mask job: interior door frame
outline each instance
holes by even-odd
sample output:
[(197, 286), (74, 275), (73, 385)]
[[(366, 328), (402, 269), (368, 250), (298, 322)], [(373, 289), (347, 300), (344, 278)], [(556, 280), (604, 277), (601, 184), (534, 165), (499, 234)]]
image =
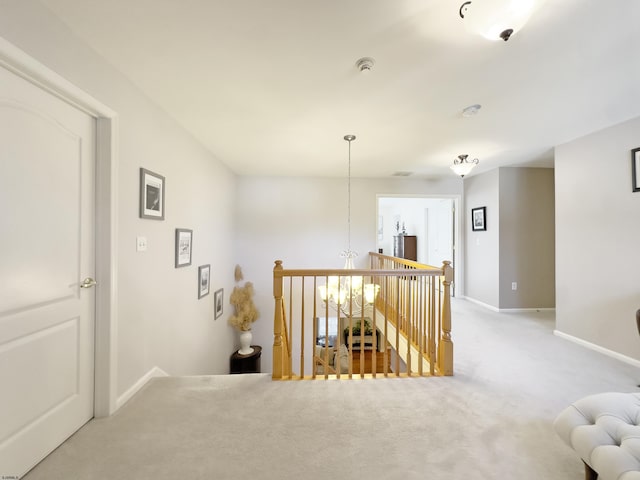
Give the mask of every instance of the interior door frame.
[(380, 214), (379, 209), (380, 198), (388, 198), (411, 199), (419, 198), (430, 199), (448, 199), (452, 200), (453, 211), (451, 212), (452, 216), (452, 225), (453, 229), (452, 236), (452, 247), (453, 257), (451, 260), (454, 267), (454, 283), (452, 291), (453, 296), (458, 295), (463, 296), (464, 260), (463, 256), (457, 253), (464, 251), (461, 244), (463, 240), (460, 235), (462, 231), (461, 219), (459, 213), (461, 211), (460, 206), (462, 200), (461, 195), (455, 194), (401, 194), (396, 193), (392, 194), (376, 194), (376, 219), (378, 219)]
[(117, 172), (118, 163), (117, 154), (118, 120), (117, 113), (0, 36), (0, 65), (5, 68), (88, 114), (96, 119), (96, 280), (99, 286), (95, 290), (96, 297), (95, 330), (94, 417), (110, 416), (116, 410), (117, 366), (117, 253)]

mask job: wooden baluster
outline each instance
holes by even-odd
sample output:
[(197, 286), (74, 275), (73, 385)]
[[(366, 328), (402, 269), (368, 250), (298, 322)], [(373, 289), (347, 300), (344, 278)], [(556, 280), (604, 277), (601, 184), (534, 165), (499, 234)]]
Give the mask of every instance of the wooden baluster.
[(349, 315), (348, 318), (349, 327), (348, 332), (348, 356), (349, 360), (348, 373), (348, 378), (352, 380), (353, 370), (353, 319), (352, 315)]
[(421, 276), (416, 276), (418, 298), (417, 305), (418, 309), (417, 322), (417, 330), (416, 334), (418, 349), (418, 373), (421, 377), (423, 375), (424, 347), (424, 343), (423, 339), (424, 335), (424, 317), (425, 299), (423, 294), (425, 277)]
[(383, 358), (383, 366), (384, 376), (388, 377), (390, 359), (387, 354), (388, 336), (388, 321), (389, 323), (388, 314), (389, 316), (387, 305), (388, 305), (387, 300), (390, 291), (389, 278), (385, 276), (383, 279), (383, 286), (380, 293), (383, 294), (384, 304), (383, 314), (384, 316), (384, 350), (385, 354)]
[(396, 353), (395, 360), (396, 360), (395, 365), (396, 376), (399, 376), (400, 370), (400, 351), (399, 342), (400, 320), (400, 316), (399, 314), (401, 306), (400, 291), (400, 277), (394, 277), (396, 282), (395, 295), (395, 329), (396, 333), (395, 344), (395, 349)]
[(304, 345), (305, 332), (305, 277), (300, 277), (301, 281), (301, 323), (300, 342), (301, 346), (300, 350), (300, 379), (303, 379), (305, 374), (304, 363), (304, 358), (305, 344)]
[(317, 277), (313, 276), (313, 290), (314, 294), (313, 299), (313, 307), (312, 326), (313, 330), (311, 336), (310, 335), (311, 341), (311, 369), (312, 371), (311, 376), (312, 380), (316, 378), (316, 362), (315, 357), (316, 351), (315, 346), (317, 343), (318, 321), (317, 312)]
[(437, 319), (436, 316), (436, 285), (437, 277), (430, 277), (431, 282), (430, 295), (429, 322), (429, 329), (428, 350), (430, 373), (431, 375), (435, 375), (436, 356), (436, 328), (435, 328)]
[[(378, 337), (376, 319), (376, 309), (375, 306), (372, 310), (372, 363), (371, 372), (374, 379), (376, 377), (377, 365), (377, 355), (378, 351), (377, 347), (378, 343)], [(371, 284), (375, 285), (377, 280), (370, 276)], [(375, 303), (375, 297), (374, 299), (374, 305)]]
[(364, 297), (364, 277), (362, 277), (362, 281), (360, 295), (360, 303), (361, 307), (360, 318), (360, 367), (359, 372), (361, 377), (365, 376), (364, 375), (365, 359), (365, 326)]
[(292, 360), (294, 332), (293, 327), (293, 277), (289, 277), (289, 303), (288, 316), (289, 320), (288, 337), (288, 341), (287, 343), (289, 347), (287, 350), (287, 366), (289, 373), (289, 379), (293, 379), (293, 364)]
[(411, 377), (412, 367), (411, 343), (413, 338), (412, 333), (413, 326), (412, 313), (412, 309), (411, 307), (413, 294), (412, 289), (411, 276), (404, 276), (405, 294), (405, 298), (403, 303), (405, 323), (404, 324), (405, 333), (407, 338), (407, 349), (406, 353), (407, 375)]
[[(317, 343), (317, 336), (319, 319), (316, 317), (315, 306), (315, 299), (314, 304), (313, 329), (313, 334), (311, 335), (312, 343), (312, 359), (313, 357), (312, 365), (312, 369), (311, 378), (316, 380), (316, 367), (317, 369), (316, 360), (316, 351), (315, 346)], [(315, 287), (315, 279), (314, 281), (314, 289)]]
[(450, 261), (443, 261), (444, 283), (444, 297), (442, 301), (442, 316), (441, 320), (442, 328), (442, 337), (439, 344), (439, 367), (441, 375), (453, 376), (453, 343), (451, 339), (451, 316), (450, 293), (450, 286), (453, 279), (453, 269)]
[(276, 260), (274, 270), (273, 284), (275, 304), (274, 321), (274, 331), (272, 379), (282, 379), (283, 365), (282, 336), (283, 314), (283, 282), (282, 271), (283, 269), (281, 260)]

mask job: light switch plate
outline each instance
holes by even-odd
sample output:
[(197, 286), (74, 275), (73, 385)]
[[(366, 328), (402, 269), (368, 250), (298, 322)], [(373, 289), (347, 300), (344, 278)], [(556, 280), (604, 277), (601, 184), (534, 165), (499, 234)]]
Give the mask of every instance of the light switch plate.
[(139, 252), (148, 250), (147, 249), (147, 241), (146, 237), (140, 236), (137, 237), (136, 250)]

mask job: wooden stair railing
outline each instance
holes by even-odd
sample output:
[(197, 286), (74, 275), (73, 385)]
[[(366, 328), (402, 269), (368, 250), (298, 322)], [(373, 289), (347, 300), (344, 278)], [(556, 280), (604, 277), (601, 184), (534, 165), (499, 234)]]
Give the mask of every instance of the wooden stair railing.
[[(390, 297), (379, 296), (376, 301), (376, 308), (384, 312), (391, 326), (392, 334), (396, 335), (396, 339), (405, 349), (404, 360), (409, 371), (414, 370), (421, 375), (426, 360), (430, 370), (430, 374), (453, 375), (453, 344), (451, 338), (451, 311), (450, 307), (451, 285), (453, 278), (453, 269), (450, 261), (444, 261), (441, 269), (409, 260), (370, 252), (371, 268), (423, 270), (442, 272), (440, 286), (431, 281), (426, 290), (416, 293), (416, 287), (407, 282), (396, 288), (389, 286)], [(427, 318), (427, 327), (420, 332), (420, 323), (416, 320), (415, 315), (421, 315)], [(426, 311), (418, 312), (416, 301), (421, 295), (426, 296), (426, 302), (421, 302)], [(399, 278), (389, 278), (388, 282), (399, 282)], [(414, 357), (418, 362), (417, 366), (412, 365)], [(439, 322), (431, 320), (439, 318)]]
[[(273, 358), (273, 379), (317, 378), (316, 373), (323, 378), (349, 378), (381, 375), (396, 376), (453, 375), (453, 344), (451, 338), (450, 286), (453, 279), (453, 270), (449, 262), (444, 262), (441, 269), (378, 254), (370, 253), (372, 270), (285, 270), (278, 259), (274, 268), (274, 296), (275, 304)], [(362, 277), (366, 283), (375, 283), (381, 287), (374, 307), (360, 314), (334, 317), (338, 336), (333, 338), (332, 348), (340, 351), (335, 354), (329, 347), (329, 330), (330, 308), (318, 299), (317, 286), (328, 284), (331, 277)], [(299, 373), (294, 375), (292, 359), (300, 355)], [(322, 342), (318, 341), (319, 324), (323, 326), (325, 336)], [(357, 323), (362, 327), (359, 334), (353, 335)], [(287, 287), (287, 303), (285, 307), (285, 282)], [(348, 360), (348, 372), (344, 364), (345, 356)], [(365, 337), (365, 326), (370, 330)], [(305, 355), (305, 348), (312, 354)]]

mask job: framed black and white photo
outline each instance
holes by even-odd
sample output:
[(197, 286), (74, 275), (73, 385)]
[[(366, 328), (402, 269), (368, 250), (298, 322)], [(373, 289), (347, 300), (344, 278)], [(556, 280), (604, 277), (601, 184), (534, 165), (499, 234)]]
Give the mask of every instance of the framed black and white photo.
[(140, 167), (140, 198), (139, 213), (141, 218), (160, 220), (164, 220), (165, 177)]
[(486, 231), (486, 207), (480, 207), (471, 209), (472, 223), (472, 231)]
[(218, 289), (214, 294), (215, 315), (215, 319), (218, 319), (223, 313), (223, 289)]
[(209, 294), (210, 292), (210, 264), (199, 266), (198, 271), (198, 297), (199, 299)]
[(632, 191), (636, 192), (640, 191), (640, 147), (635, 149), (631, 150), (632, 170)]
[(186, 229), (176, 229), (175, 238), (175, 268), (191, 265), (192, 251), (192, 238), (193, 234), (192, 230)]

